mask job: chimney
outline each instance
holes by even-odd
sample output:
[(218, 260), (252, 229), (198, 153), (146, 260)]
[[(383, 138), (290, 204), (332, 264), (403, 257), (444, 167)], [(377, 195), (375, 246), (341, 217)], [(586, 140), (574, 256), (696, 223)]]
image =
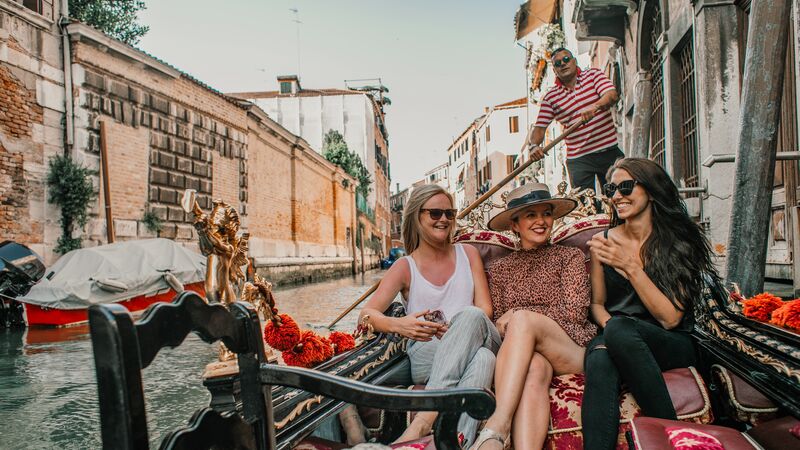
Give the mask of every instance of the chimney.
[(291, 94), (293, 95), (299, 93), (301, 89), (298, 75), (279, 75), (277, 78), (280, 94)]
[(400, 182), (396, 183), (396, 193), (398, 193), (399, 195), (400, 190), (399, 183)]
[(488, 106), (485, 106), (484, 109), (484, 114), (488, 114), (490, 109)]

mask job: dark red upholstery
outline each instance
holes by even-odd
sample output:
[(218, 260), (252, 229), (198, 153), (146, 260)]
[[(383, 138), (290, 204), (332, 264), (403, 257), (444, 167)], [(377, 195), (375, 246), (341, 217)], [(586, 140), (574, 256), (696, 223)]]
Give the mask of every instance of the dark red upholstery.
[[(550, 389), (551, 420), (544, 448), (550, 450), (560, 450), (566, 448), (581, 448), (583, 442), (581, 416), (581, 407), (583, 398), (584, 374), (572, 374), (554, 377)], [(694, 368), (678, 368), (663, 373), (664, 378), (678, 417), (682, 421), (700, 423), (709, 423), (714, 420), (705, 384)], [(629, 430), (631, 420), (641, 412), (633, 396), (625, 389), (620, 399), (620, 421), (617, 449), (626, 449), (625, 432)]]
[[(723, 445), (726, 450), (753, 450), (758, 448), (746, 436), (734, 429), (711, 425), (706, 425), (646, 417), (638, 417), (632, 420), (632, 432), (635, 448), (642, 450), (671, 450), (675, 449), (668, 439), (666, 428), (679, 427), (697, 431), (713, 436)], [(704, 447), (693, 447), (699, 449)]]
[(726, 401), (726, 407), (728, 415), (741, 422), (749, 422), (752, 426), (777, 418), (778, 408), (771, 400), (759, 392), (734, 373), (719, 365), (712, 365), (712, 374), (716, 381), (723, 387), (722, 394)]
[(758, 425), (747, 431), (747, 434), (763, 447), (767, 450), (772, 450), (795, 449), (800, 448), (800, 439), (789, 432), (790, 428), (800, 425), (800, 420), (790, 416), (772, 420)]

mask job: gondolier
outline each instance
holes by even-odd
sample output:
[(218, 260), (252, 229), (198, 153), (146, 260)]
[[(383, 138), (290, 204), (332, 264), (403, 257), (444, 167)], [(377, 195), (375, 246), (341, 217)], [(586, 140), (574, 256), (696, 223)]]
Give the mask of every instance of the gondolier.
[(600, 186), (604, 185), (607, 170), (616, 160), (624, 156), (617, 143), (616, 130), (609, 110), (618, 100), (618, 93), (609, 79), (598, 69), (581, 70), (577, 65), (576, 59), (568, 49), (560, 48), (553, 52), (551, 61), (557, 78), (556, 83), (543, 97), (538, 117), (528, 136), (530, 158), (534, 160), (542, 159), (545, 155), (541, 147), (546, 129), (554, 119), (567, 127), (579, 121), (587, 122), (566, 138), (567, 148), (567, 167), (572, 188), (595, 188), (595, 175), (599, 178)]

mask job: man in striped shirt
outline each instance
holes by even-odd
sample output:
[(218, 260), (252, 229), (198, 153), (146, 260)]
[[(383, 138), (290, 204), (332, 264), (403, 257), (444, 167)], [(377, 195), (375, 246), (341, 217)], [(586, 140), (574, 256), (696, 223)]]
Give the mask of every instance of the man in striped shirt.
[(557, 78), (556, 84), (543, 96), (537, 120), (529, 134), (529, 155), (534, 160), (542, 159), (545, 154), (541, 147), (547, 128), (554, 118), (566, 128), (578, 122), (585, 123), (566, 138), (567, 152), (567, 167), (572, 187), (589, 188), (595, 189), (595, 175), (599, 178), (600, 186), (604, 186), (607, 169), (619, 158), (625, 157), (617, 144), (616, 131), (609, 109), (617, 102), (619, 97), (611, 81), (598, 69), (581, 70), (577, 65), (577, 61), (569, 50), (560, 48), (553, 52), (551, 61)]

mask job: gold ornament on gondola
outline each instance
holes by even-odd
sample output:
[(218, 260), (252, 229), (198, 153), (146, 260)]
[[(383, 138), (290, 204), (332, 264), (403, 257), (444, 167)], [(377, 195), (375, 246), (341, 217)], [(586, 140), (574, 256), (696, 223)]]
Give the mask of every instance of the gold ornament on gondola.
[[(245, 273), (242, 267), (248, 264), (247, 254), (248, 250), (249, 233), (239, 234), (240, 218), (235, 208), (220, 200), (214, 200), (211, 213), (205, 214), (196, 199), (196, 192), (190, 189), (185, 191), (181, 204), (184, 210), (194, 214), (193, 225), (198, 234), (200, 250), (207, 259), (205, 286), (206, 297), (209, 301), (222, 303), (226, 307), (237, 300), (236, 289), (245, 278)], [(229, 361), (235, 359), (235, 354), (220, 343), (219, 361)]]

